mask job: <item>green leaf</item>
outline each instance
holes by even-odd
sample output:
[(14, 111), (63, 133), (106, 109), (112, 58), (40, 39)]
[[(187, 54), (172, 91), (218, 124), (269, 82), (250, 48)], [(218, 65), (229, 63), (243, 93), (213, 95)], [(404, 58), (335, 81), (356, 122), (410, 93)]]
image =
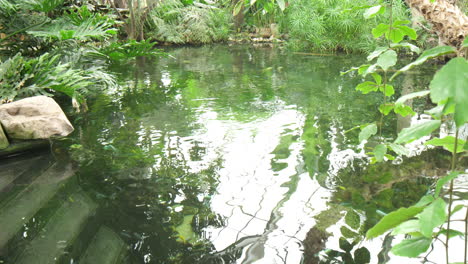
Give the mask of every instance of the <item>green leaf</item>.
[(455, 171), (451, 172), (447, 175), (443, 177), (438, 180), (436, 186), (434, 196), (437, 197), (439, 196), (443, 186), (447, 183), (456, 178), (460, 173)]
[(446, 204), (444, 200), (438, 197), (434, 202), (428, 205), (418, 216), (422, 234), (430, 239), (432, 237), (433, 229), (439, 226), (445, 222), (447, 216), (445, 208), (446, 208)]
[(377, 91), (378, 89), (378, 84), (377, 84), (373, 82), (367, 81), (357, 85), (355, 89), (362, 92), (364, 94), (366, 94), (373, 91)]
[(401, 73), (409, 70), (415, 66), (423, 64), (425, 62), (430, 59), (440, 56), (448, 54), (455, 53), (456, 51), (453, 47), (447, 46), (440, 46), (424, 51), (420, 56), (420, 57), (413, 62), (405, 66), (399, 70), (391, 77), (389, 81), (391, 81), (397, 76)]
[(394, 235), (406, 234), (420, 232), (420, 225), (418, 220), (409, 220), (405, 222), (404, 222), (396, 227), (394, 229), (391, 234)]
[(385, 71), (389, 70), (387, 69), (395, 65), (397, 61), (397, 53), (393, 50), (388, 50), (384, 52), (379, 56), (376, 64), (381, 67), (384, 71)]
[(395, 106), (394, 111), (397, 114), (402, 115), (400, 116), (404, 117), (408, 115), (412, 115), (411, 116), (415, 114), (415, 113), (410, 106), (406, 105), (397, 105), (399, 106)]
[(370, 263), (370, 259), (371, 259), (370, 253), (368, 249), (364, 247), (363, 247), (356, 249), (354, 253), (354, 259), (355, 263), (363, 264)]
[(368, 125), (362, 129), (360, 133), (359, 134), (359, 142), (361, 142), (364, 140), (366, 140), (377, 133), (377, 126), (375, 123), (371, 123), (373, 124)]
[(408, 36), (410, 39), (415, 40), (417, 39), (417, 34), (415, 30), (414, 29), (407, 26), (396, 26), (396, 28), (402, 32), (403, 32), (403, 34)]
[(457, 127), (461, 126), (466, 122), (468, 122), (468, 109), (467, 105), (468, 99), (468, 91), (467, 87), (468, 81), (468, 62), (466, 59), (458, 57), (451, 60), (440, 70), (436, 73), (430, 84), (431, 94), (431, 100), (436, 103), (439, 103), (452, 97), (455, 104), (455, 112), (454, 117)]
[(446, 236), (448, 235), (450, 239), (451, 238), (458, 236), (462, 238), (466, 235), (462, 232), (456, 230), (450, 229), (450, 231), (449, 231), (446, 229), (441, 229), (439, 232), (439, 234), (442, 234)]
[(380, 144), (376, 146), (373, 151), (374, 153), (374, 157), (375, 157), (377, 162), (382, 162), (387, 151), (387, 149), (386, 145), (382, 144)]
[(389, 146), (395, 153), (399, 155), (407, 156), (411, 153), (410, 152), (408, 149), (401, 145), (393, 143), (390, 143)]
[(379, 106), (379, 110), (382, 114), (387, 115), (393, 110), (394, 106), (392, 103), (385, 103), (387, 104), (382, 104)]
[(396, 211), (390, 213), (386, 215), (373, 227), (367, 231), (366, 238), (371, 239), (376, 237), (380, 235), (397, 226), (421, 212), (424, 208), (416, 207), (410, 207), (408, 208), (400, 208)]
[(432, 239), (424, 237), (420, 237), (416, 238), (406, 239), (401, 242), (393, 247), (391, 251), (394, 254), (398, 256), (412, 257), (413, 258), (417, 257), (422, 253), (426, 252), (429, 248), (432, 242)]
[(381, 5), (377, 5), (367, 9), (364, 13), (363, 15), (365, 19), (368, 19), (374, 17), (379, 14), (381, 14), (385, 12), (385, 7)]
[(349, 210), (346, 215), (345, 218), (345, 223), (352, 228), (356, 230), (358, 230), (360, 226), (360, 216), (353, 210)]
[(369, 61), (373, 60), (373, 59), (378, 57), (384, 52), (388, 50), (388, 47), (377, 47), (373, 52), (368, 55), (367, 60)]
[[(395, 93), (394, 88), (392, 85), (389, 85), (388, 84), (380, 86), (379, 90), (385, 94), (385, 96), (389, 97), (393, 95)], [(385, 86), (385, 90), (384, 88)]]
[[(424, 144), (426, 145), (441, 146), (447, 150), (453, 153), (455, 150), (454, 151), (455, 146), (455, 142), (456, 138), (452, 136), (447, 136), (443, 138), (435, 138), (428, 141)], [(464, 151), (464, 146), (466, 142), (464, 140), (458, 139), (457, 148), (457, 153), (465, 152)]]
[(396, 144), (407, 143), (414, 140), (418, 139), (422, 137), (430, 134), (436, 129), (440, 126), (441, 121), (439, 120), (430, 120), (425, 122), (417, 124), (408, 128), (404, 128), (398, 135), (398, 137), (395, 141)]
[(426, 91), (421, 91), (408, 94), (405, 95), (400, 97), (395, 103), (396, 106), (402, 105), (408, 100), (413, 99), (417, 97), (422, 97), (427, 95), (431, 92), (428, 90), (424, 90)]
[(342, 235), (346, 238), (351, 238), (349, 239), (355, 238), (359, 235), (355, 232), (351, 230), (345, 226), (342, 226), (340, 229)]
[(373, 73), (371, 74), (376, 83), (376, 84), (380, 85), (382, 82), (382, 78), (379, 74), (375, 73)]
[(348, 242), (346, 238), (342, 237), (340, 237), (339, 240), (339, 245), (340, 249), (344, 250), (346, 252), (350, 252), (352, 250), (353, 246), (353, 245)]
[(390, 40), (394, 43), (398, 43), (402, 41), (403, 40), (405, 35), (404, 32), (397, 28), (392, 28), (392, 30), (387, 31), (386, 34), (386, 38)]
[(464, 205), (462, 204), (458, 204), (460, 205), (455, 206), (453, 210), (451, 212), (452, 215), (459, 211), (460, 210), (464, 208)]
[(431, 203), (435, 200), (434, 196), (430, 195), (426, 195), (422, 197), (414, 206), (418, 207), (422, 207), (427, 205)]
[(419, 47), (416, 46), (410, 43), (404, 42), (400, 42), (402, 43), (391, 43), (390, 46), (392, 48), (406, 48), (410, 49), (411, 52), (419, 54), (421, 52)]
[(467, 35), (462, 44), (463, 49), (464, 48), (468, 48), (468, 35)]
[(386, 24), (379, 24), (378, 26), (372, 29), (372, 33), (374, 37), (374, 38), (378, 38), (384, 34), (390, 29), (390, 25)]

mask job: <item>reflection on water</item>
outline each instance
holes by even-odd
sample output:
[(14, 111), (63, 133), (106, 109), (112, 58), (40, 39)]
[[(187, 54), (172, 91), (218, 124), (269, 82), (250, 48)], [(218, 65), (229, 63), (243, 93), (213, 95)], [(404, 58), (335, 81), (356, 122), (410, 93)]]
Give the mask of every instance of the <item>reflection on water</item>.
[[(359, 63), (358, 59), (347, 56), (326, 57), (291, 54), (278, 48), (208, 46), (170, 49), (171, 57), (153, 60), (143, 58), (113, 68), (121, 78), (121, 87), (98, 96), (89, 102), (90, 112), (76, 119), (77, 131), (72, 138), (59, 144), (64, 145), (75, 167), (73, 179), (48, 192), (50, 202), (34, 208), (29, 215), (18, 220), (7, 219), (23, 228), (6, 238), (0, 260), (12, 263), (38, 255), (45, 259), (57, 258), (63, 263), (91, 263), (94, 258), (101, 263), (300, 263), (306, 254), (305, 263), (317, 263), (317, 256), (312, 255), (326, 248), (339, 250), (338, 239), (343, 236), (352, 242), (361, 239), (366, 229), (377, 221), (382, 213), (413, 203), (426, 192), (432, 176), (441, 175), (448, 156), (443, 152), (430, 150), (415, 142), (422, 156), (393, 162), (404, 164), (399, 167), (390, 163), (370, 165), (364, 154), (365, 150), (357, 141), (358, 130), (349, 130), (356, 125), (376, 120), (380, 96), (364, 96), (353, 90), (357, 81), (338, 73)], [(393, 137), (403, 121), (391, 116), (384, 129), (384, 137)], [(379, 242), (358, 244), (372, 249), (372, 263), (377, 263), (377, 252), (387, 250)], [(6, 185), (20, 187), (21, 172), (9, 173)], [(74, 214), (76, 219), (67, 229), (51, 228)], [(55, 229), (71, 233), (54, 245)], [(423, 85), (428, 82), (424, 74), (413, 74), (414, 83)], [(25, 185), (30, 186), (43, 175), (39, 170)], [(63, 206), (71, 206), (70, 216), (59, 217)], [(15, 195), (5, 191), (0, 198), (11, 201)], [(48, 241), (45, 246), (39, 246), (41, 238)], [(103, 255), (95, 248), (102, 248), (108, 253)], [(47, 246), (63, 250), (47, 250)], [(43, 167), (51, 165), (42, 160)]]

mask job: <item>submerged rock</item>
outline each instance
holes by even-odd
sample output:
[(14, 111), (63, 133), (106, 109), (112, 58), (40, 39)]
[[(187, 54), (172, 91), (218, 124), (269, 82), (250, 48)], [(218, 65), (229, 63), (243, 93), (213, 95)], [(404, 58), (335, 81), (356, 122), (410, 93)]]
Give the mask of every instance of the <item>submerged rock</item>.
[(51, 98), (44, 96), (36, 96), (16, 101), (16, 102), (0, 105), (0, 121), (3, 126), (8, 137), (12, 139), (44, 139), (56, 136), (68, 136), (74, 129), (58, 104)]

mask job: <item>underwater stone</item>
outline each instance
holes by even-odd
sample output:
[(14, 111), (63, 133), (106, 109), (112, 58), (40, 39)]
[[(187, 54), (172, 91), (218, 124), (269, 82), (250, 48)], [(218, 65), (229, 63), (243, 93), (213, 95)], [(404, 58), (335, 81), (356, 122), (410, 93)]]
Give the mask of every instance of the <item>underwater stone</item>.
[(7, 135), (12, 139), (46, 139), (55, 136), (68, 136), (74, 129), (58, 104), (51, 98), (44, 96), (36, 96), (16, 101), (16, 102), (0, 105), (0, 121), (4, 128)]

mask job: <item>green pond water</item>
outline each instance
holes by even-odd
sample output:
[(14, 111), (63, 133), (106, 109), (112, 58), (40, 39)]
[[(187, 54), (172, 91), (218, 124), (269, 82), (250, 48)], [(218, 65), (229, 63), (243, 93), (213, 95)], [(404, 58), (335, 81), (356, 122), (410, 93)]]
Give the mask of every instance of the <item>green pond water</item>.
[[(363, 235), (382, 215), (402, 206), (410, 206), (425, 194), (436, 176), (445, 175), (450, 154), (441, 149), (429, 149), (419, 141), (411, 144), (412, 157), (371, 165), (365, 154), (364, 145), (358, 143), (358, 131), (350, 128), (379, 119), (377, 108), (382, 99), (378, 94), (364, 95), (354, 90), (359, 78), (339, 75), (341, 71), (364, 62), (362, 56), (319, 56), (311, 54), (295, 54), (277, 47), (215, 46), (172, 48), (167, 50), (170, 56), (158, 59), (142, 58), (111, 68), (119, 77), (120, 88), (103, 92), (88, 101), (89, 112), (70, 115), (76, 129), (70, 138), (53, 142), (51, 151), (2, 160), (0, 167), (0, 263), (320, 263), (343, 263), (324, 260), (344, 253), (339, 244), (340, 237), (356, 242), (351, 251), (365, 246), (371, 253), (371, 263), (420, 263), (396, 257), (388, 252), (392, 236), (363, 242)], [(426, 69), (401, 77), (395, 97), (427, 87), (432, 69)], [(393, 138), (399, 130), (427, 117), (419, 115), (412, 118), (387, 117), (382, 137)], [(463, 203), (467, 195), (461, 184), (454, 199)], [(427, 101), (423, 99), (410, 102), (417, 111), (426, 107)], [(437, 249), (430, 257), (436, 264), (444, 256)], [(437, 133), (449, 133), (446, 128)]]

